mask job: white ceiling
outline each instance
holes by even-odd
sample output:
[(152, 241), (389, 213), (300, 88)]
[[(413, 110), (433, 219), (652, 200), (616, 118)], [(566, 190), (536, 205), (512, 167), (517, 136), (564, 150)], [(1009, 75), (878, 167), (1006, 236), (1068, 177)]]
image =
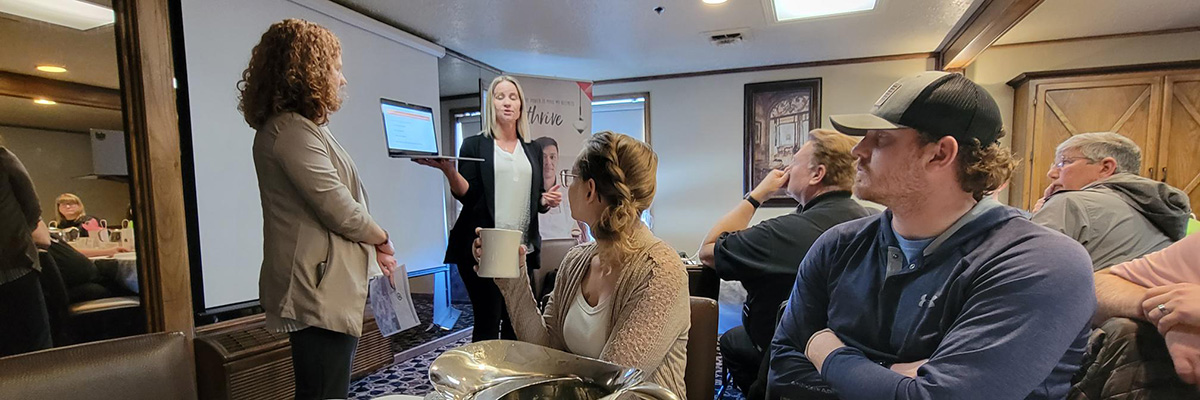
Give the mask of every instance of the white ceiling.
[(1196, 0), (1044, 0), (1040, 5), (1000, 39), (996, 44), (1008, 44), (1057, 39), (1071, 38), (1194, 27), (1200, 27), (1200, 1)]
[[(875, 11), (779, 24), (768, 21), (764, 0), (731, 0), (721, 5), (707, 5), (698, 0), (603, 0), (479, 1), (475, 0), (333, 0), (507, 72), (597, 80), (836, 59), (934, 51), (971, 5), (972, 0), (879, 0)], [(706, 32), (747, 27), (749, 39), (739, 45), (719, 47), (710, 44)], [(661, 16), (651, 10), (658, 5), (666, 8)]]
[[(114, 89), (120, 89), (114, 29), (112, 25), (81, 31), (44, 22), (0, 13), (0, 36), (3, 40), (3, 49), (0, 58), (0, 70)], [(122, 115), (120, 111), (62, 104), (50, 105), (38, 105), (25, 98), (0, 96), (0, 125), (27, 127), (62, 131), (87, 132), (89, 128), (122, 129)], [(69, 72), (57, 74), (42, 72), (35, 69), (38, 64), (52, 64), (66, 67)], [(107, 1), (92, 1), (107, 6)]]
[[(0, 37), (4, 38), (3, 55), (0, 59), (0, 70), (115, 89), (119, 88), (119, 75), (117, 62), (115, 33), (112, 25), (81, 31), (44, 22), (0, 13)], [(39, 64), (52, 64), (66, 67), (69, 72), (58, 74), (41, 72), (34, 68)]]

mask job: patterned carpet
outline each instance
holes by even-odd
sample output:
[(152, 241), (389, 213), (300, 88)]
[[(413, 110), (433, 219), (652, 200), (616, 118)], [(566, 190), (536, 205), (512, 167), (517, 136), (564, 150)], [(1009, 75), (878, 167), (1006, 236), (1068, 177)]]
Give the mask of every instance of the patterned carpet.
[(440, 347), (434, 350), (401, 363), (396, 364), (356, 381), (352, 382), (348, 398), (352, 400), (367, 400), (390, 394), (405, 394), (421, 397), (434, 390), (428, 379), (428, 372), (429, 366), (439, 355), (448, 350), (469, 343), (471, 338), (467, 337), (457, 342)]
[(412, 299), (422, 326), (398, 333), (392, 337), (391, 349), (393, 353), (399, 353), (473, 326), (473, 316), (471, 304), (453, 304), (454, 308), (461, 310), (461, 313), (453, 328), (448, 330), (424, 328), (433, 320), (433, 298), (431, 294), (412, 293)]

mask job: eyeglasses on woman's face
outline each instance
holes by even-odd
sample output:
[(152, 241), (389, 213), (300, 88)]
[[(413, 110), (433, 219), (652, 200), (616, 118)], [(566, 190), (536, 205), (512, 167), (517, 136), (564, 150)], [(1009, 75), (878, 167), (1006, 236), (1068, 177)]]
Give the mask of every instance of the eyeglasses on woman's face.
[(574, 182), (578, 175), (574, 174), (569, 171), (564, 169), (559, 172), (559, 180), (560, 184), (564, 187), (570, 187)]

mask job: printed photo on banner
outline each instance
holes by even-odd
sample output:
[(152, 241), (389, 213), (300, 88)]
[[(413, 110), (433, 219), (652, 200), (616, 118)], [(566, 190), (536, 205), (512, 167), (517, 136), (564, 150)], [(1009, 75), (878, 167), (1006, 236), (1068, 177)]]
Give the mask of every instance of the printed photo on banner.
[(527, 105), (527, 116), (530, 126), (531, 139), (543, 148), (543, 183), (545, 190), (556, 190), (563, 194), (562, 203), (543, 214), (539, 214), (539, 229), (543, 240), (556, 239), (579, 239), (586, 228), (571, 217), (567, 190), (559, 181), (560, 171), (572, 169), (585, 140), (591, 135), (591, 113), (592, 83), (588, 82), (516, 75), (525, 93)]

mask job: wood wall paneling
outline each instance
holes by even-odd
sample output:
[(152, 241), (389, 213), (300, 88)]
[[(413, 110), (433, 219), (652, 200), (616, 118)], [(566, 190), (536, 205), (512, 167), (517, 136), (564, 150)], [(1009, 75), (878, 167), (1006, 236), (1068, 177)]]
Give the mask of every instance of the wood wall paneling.
[(118, 90), (102, 87), (57, 80), (36, 76), (4, 71), (0, 71), (0, 95), (18, 97), (31, 99), (44, 98), (60, 103), (114, 110), (121, 110), (121, 96)]
[(1158, 178), (1172, 186), (1184, 190), (1189, 196), (1193, 213), (1200, 209), (1200, 73), (1166, 75), (1164, 89), (1164, 114), (1162, 126), (1162, 139), (1159, 145)]
[(1032, 121), (1028, 105), (1032, 103), (1034, 93), (1026, 86), (1022, 86), (1015, 89), (1014, 98), (1015, 108), (1014, 108), (1011, 137), (1012, 154), (1019, 162), (1010, 179), (1008, 198), (1008, 204), (1023, 204), (1028, 200), (1031, 184), (1031, 174), (1036, 173), (1031, 165), (1032, 159), (1032, 146), (1028, 132), (1032, 132)]
[(140, 264), (141, 284), (149, 332), (178, 331), (185, 333), (190, 340), (194, 334), (183, 193), (178, 122), (173, 80), (174, 75), (168, 7), (168, 0), (115, 0), (113, 4), (116, 16), (117, 47), (124, 95), (125, 123), (129, 133), (131, 192), (135, 200), (136, 240)]

